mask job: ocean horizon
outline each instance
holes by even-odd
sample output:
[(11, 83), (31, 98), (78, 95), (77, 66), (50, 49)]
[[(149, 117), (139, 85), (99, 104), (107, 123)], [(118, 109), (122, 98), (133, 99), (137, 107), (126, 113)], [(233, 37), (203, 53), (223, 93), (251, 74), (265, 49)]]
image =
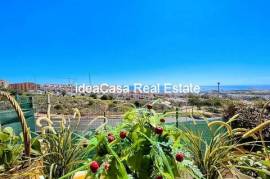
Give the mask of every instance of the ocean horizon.
[[(220, 86), (220, 91), (269, 91), (270, 89), (270, 85), (223, 85)], [(201, 90), (202, 92), (213, 91), (217, 91), (218, 88), (217, 85), (215, 86), (201, 86)]]
[[(270, 85), (220, 85), (220, 90), (221, 92), (236, 91), (270, 91)], [(207, 92), (216, 91), (218, 90), (218, 86), (216, 85), (203, 85), (201, 86), (200, 87), (200, 91), (203, 92)], [(160, 85), (160, 93), (163, 93), (164, 91), (164, 86), (162, 85)], [(134, 88), (134, 86), (132, 85), (130, 85), (130, 89), (133, 90)]]

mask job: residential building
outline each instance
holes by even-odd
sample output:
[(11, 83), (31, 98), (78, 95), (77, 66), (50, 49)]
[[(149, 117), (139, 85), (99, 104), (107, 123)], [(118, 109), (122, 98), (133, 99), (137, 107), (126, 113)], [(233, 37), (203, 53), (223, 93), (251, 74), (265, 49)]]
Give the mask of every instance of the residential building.
[(38, 90), (40, 87), (40, 85), (30, 82), (26, 82), (22, 83), (14, 83), (9, 85), (9, 88), (17, 91), (23, 92), (27, 92), (35, 90)]

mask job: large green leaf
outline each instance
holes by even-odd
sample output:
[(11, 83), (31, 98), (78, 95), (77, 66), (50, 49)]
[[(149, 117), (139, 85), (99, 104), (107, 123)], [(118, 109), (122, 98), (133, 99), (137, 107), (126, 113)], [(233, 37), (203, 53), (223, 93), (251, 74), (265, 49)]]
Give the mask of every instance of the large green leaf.
[(2, 142), (6, 142), (10, 140), (10, 135), (6, 133), (2, 132), (0, 132), (0, 141)]

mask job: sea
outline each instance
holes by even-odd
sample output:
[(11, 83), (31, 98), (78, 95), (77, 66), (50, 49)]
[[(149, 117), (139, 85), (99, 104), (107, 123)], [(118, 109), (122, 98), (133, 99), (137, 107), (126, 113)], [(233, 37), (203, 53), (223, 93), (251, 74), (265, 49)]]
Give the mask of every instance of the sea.
[[(220, 91), (270, 91), (270, 85), (226, 85), (222, 86), (221, 84), (220, 89)], [(201, 90), (202, 92), (217, 91), (218, 88), (217, 85), (215, 86), (201, 86)]]
[[(265, 91), (270, 92), (270, 85), (220, 85), (220, 92), (236, 91)], [(213, 92), (218, 90), (218, 86), (217, 85), (213, 85), (211, 86), (200, 86), (200, 92)], [(160, 85), (160, 93), (164, 93), (164, 86), (162, 85)], [(134, 86), (132, 84), (130, 87), (130, 90), (134, 90)]]

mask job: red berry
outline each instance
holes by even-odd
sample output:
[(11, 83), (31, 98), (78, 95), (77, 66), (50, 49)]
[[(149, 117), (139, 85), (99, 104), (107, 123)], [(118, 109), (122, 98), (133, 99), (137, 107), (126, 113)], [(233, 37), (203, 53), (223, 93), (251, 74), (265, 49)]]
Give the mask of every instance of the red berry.
[(156, 127), (155, 129), (155, 133), (159, 135), (161, 135), (163, 132), (163, 128), (161, 127)]
[(161, 176), (157, 176), (156, 179), (163, 179), (163, 177)]
[(120, 137), (121, 139), (125, 139), (127, 135), (127, 132), (125, 131), (121, 131), (120, 133)]
[(107, 138), (109, 143), (113, 142), (115, 140), (114, 136), (108, 136)]
[(90, 168), (93, 173), (96, 173), (98, 170), (100, 166), (99, 166), (98, 162), (94, 161), (90, 163)]
[(161, 123), (165, 123), (165, 119), (163, 118), (161, 119), (160, 120)]
[(151, 104), (148, 104), (147, 107), (147, 109), (151, 110), (153, 107)]
[(107, 172), (109, 170), (110, 166), (111, 165), (107, 162), (105, 162), (104, 164), (104, 168)]
[(185, 157), (186, 156), (182, 153), (177, 153), (176, 156), (176, 161), (180, 162), (184, 162), (183, 161)]

